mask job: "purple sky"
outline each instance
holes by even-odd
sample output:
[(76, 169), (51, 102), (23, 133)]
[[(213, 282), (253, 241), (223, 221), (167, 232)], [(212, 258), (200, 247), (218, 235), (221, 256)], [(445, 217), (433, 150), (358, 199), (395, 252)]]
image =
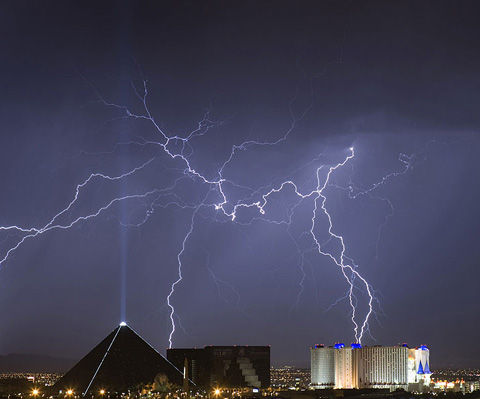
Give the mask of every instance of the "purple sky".
[[(185, 136), (196, 127), (208, 109), (213, 124), (206, 134), (191, 139), (185, 154), (194, 170), (213, 180), (235, 145), (250, 140), (267, 143), (284, 136), (296, 116), (296, 125), (285, 140), (274, 146), (250, 146), (238, 152), (224, 170), (224, 177), (237, 185), (227, 187), (228, 208), (239, 201), (256, 201), (286, 180), (293, 180), (304, 193), (316, 189), (316, 168), (341, 163), (354, 145), (355, 157), (333, 173), (325, 194), (335, 233), (344, 236), (348, 256), (353, 258), (377, 297), (363, 344), (426, 344), (431, 348), (432, 369), (442, 366), (479, 367), (480, 349), (473, 345), (480, 329), (479, 189), (480, 56), (478, 48), (479, 27), (475, 2), (418, 1), (210, 2), (84, 2), (80, 3), (11, 1), (0, 5), (1, 52), (0, 77), (0, 226), (42, 227), (72, 200), (76, 186), (94, 172), (117, 176), (153, 159), (148, 166), (129, 177), (112, 182), (96, 178), (86, 186), (72, 210), (60, 218), (63, 224), (95, 211), (118, 196), (164, 188), (183, 178), (152, 206), (152, 198), (120, 201), (93, 219), (27, 240), (0, 265), (0, 353), (34, 353), (78, 359), (117, 325), (125, 311), (127, 322), (162, 352), (167, 347), (171, 326), (166, 298), (178, 272), (177, 257), (189, 228), (193, 210), (205, 197), (210, 205), (217, 201), (219, 193), (193, 176), (184, 174), (185, 164), (168, 156), (159, 145), (116, 145), (124, 142), (160, 139), (149, 121), (126, 118), (123, 110), (105, 105), (98, 98), (128, 107), (133, 112), (143, 112), (131, 84), (141, 89), (142, 79), (148, 80), (149, 108), (159, 127), (170, 135)], [(174, 347), (235, 344), (272, 345), (272, 363), (308, 365), (308, 347), (316, 343), (353, 342), (354, 336), (348, 300), (340, 300), (349, 289), (338, 267), (328, 258), (315, 252), (310, 232), (313, 201), (306, 201), (297, 206), (291, 226), (255, 220), (256, 209), (242, 210), (234, 224), (211, 206), (200, 208), (182, 256), (183, 278), (171, 300), (176, 309)], [(269, 220), (284, 221), (298, 198), (288, 188), (272, 198), (266, 210)], [(25, 235), (16, 230), (0, 231), (0, 259)], [(355, 290), (360, 318), (366, 313), (366, 293), (357, 279)], [(326, 217), (319, 217), (316, 226), (322, 239), (328, 240)], [(350, 199), (348, 186), (357, 191), (375, 187), (369, 194)], [(141, 227), (124, 227), (142, 221), (148, 213), (148, 220)], [(408, 171), (399, 155), (410, 156)], [(324, 243), (338, 254), (337, 242)], [(374, 184), (391, 175), (382, 186)]]

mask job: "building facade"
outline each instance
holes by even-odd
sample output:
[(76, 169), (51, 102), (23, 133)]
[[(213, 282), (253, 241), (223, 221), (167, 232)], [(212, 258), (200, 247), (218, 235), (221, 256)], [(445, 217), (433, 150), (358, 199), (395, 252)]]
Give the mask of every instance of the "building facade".
[(204, 348), (194, 349), (190, 348), (184, 349), (167, 349), (167, 359), (177, 367), (181, 369), (188, 367), (188, 374), (194, 383), (199, 386), (207, 388), (218, 387), (241, 387), (268, 388), (270, 384), (270, 346), (208, 346)]
[(326, 347), (322, 345), (316, 345), (311, 348), (311, 382), (312, 386), (320, 388), (332, 388), (335, 384), (335, 371), (334, 367), (335, 363), (334, 358), (334, 349), (332, 346)]
[(389, 388), (393, 390), (400, 388), (408, 390), (408, 371), (407, 367), (408, 359), (408, 348), (403, 346), (391, 346), (387, 347), (381, 346), (373, 346), (371, 347), (365, 347), (353, 350), (354, 354), (354, 362), (356, 366), (356, 371), (353, 376), (353, 385), (357, 388)]
[(344, 345), (343, 343), (338, 343), (334, 345), (335, 377), (335, 387), (339, 389), (349, 389), (353, 388), (353, 371), (352, 352), (352, 348)]

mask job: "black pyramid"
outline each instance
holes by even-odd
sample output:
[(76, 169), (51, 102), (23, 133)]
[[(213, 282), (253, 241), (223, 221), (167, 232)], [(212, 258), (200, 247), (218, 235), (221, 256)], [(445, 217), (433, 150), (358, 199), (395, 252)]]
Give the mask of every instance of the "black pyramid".
[(136, 387), (140, 384), (147, 384), (152, 383), (158, 374), (164, 374), (171, 384), (182, 385), (183, 374), (173, 365), (128, 326), (123, 323), (115, 329), (84, 357), (53, 386), (53, 392), (65, 391), (72, 389), (76, 395), (96, 395), (101, 389), (110, 392), (123, 392)]

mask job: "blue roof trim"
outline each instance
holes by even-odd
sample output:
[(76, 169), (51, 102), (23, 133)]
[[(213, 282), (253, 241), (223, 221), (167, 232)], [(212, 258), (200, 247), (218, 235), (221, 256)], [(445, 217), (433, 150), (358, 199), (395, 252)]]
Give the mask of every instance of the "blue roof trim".
[(424, 369), (424, 373), (427, 374), (431, 374), (431, 372), (429, 368), (428, 362), (427, 361)]
[(417, 369), (417, 374), (424, 374), (424, 372), (421, 361), (420, 360), (418, 371)]

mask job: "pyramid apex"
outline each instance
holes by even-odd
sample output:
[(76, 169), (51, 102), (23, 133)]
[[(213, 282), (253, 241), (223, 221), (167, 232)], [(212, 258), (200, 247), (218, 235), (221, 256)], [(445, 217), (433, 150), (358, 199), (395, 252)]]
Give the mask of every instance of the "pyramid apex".
[(119, 324), (120, 327), (127, 326), (127, 323), (125, 321), (121, 321)]

